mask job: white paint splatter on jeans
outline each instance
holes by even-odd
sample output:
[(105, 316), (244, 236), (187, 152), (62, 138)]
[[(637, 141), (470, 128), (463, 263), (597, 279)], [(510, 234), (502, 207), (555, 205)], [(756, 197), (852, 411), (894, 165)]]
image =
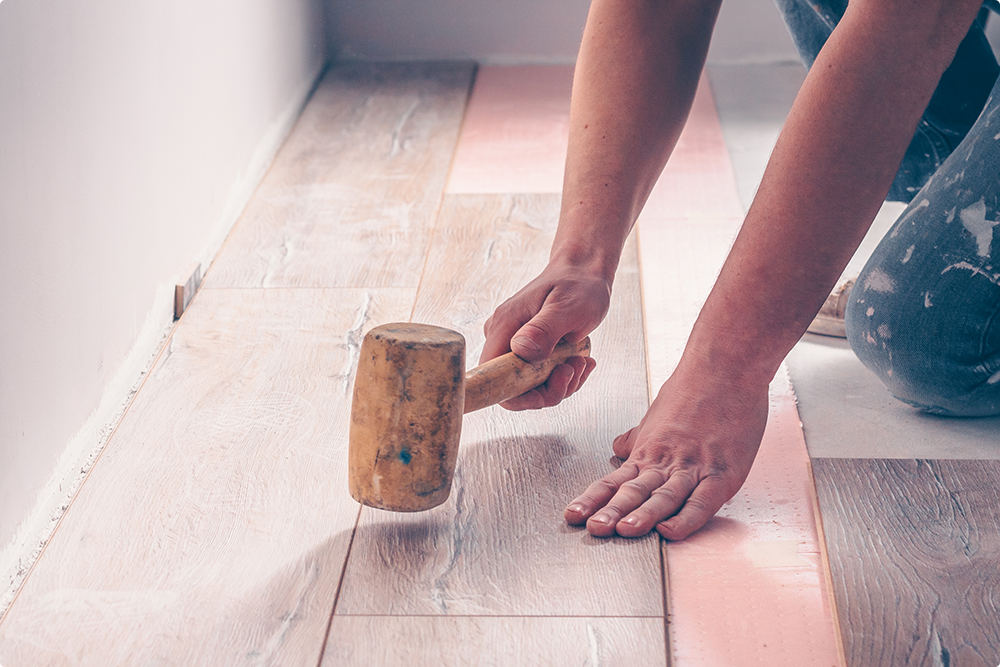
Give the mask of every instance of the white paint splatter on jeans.
[(982, 257), (988, 257), (993, 239), (993, 229), (1000, 221), (986, 219), (986, 209), (985, 202), (982, 197), (978, 202), (962, 210), (959, 214), (963, 225), (974, 237), (978, 245), (978, 255)]
[(895, 281), (889, 275), (879, 268), (875, 268), (867, 276), (864, 283), (864, 289), (882, 293), (894, 293), (896, 288)]
[(987, 273), (981, 268), (973, 265), (966, 261), (962, 261), (948, 266), (940, 273), (942, 275), (954, 269), (959, 270), (966, 270), (971, 271), (973, 275), (981, 275), (985, 277), (991, 282), (995, 284), (1000, 284), (1000, 273), (992, 274)]

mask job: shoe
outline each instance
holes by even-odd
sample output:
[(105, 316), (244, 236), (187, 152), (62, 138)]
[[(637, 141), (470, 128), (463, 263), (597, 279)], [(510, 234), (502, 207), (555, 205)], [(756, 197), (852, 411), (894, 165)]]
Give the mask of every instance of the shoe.
[(835, 337), (846, 338), (846, 334), (844, 314), (849, 300), (851, 289), (856, 281), (852, 279), (838, 285), (830, 294), (814, 319), (807, 329), (809, 333)]

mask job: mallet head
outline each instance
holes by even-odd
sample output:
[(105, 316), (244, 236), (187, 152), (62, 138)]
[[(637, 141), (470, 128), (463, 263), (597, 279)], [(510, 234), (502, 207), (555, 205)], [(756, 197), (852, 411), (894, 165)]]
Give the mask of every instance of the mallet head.
[(349, 442), (349, 487), (351, 495), (362, 504), (393, 511), (422, 511), (443, 503), (449, 494), (458, 453), (465, 395), (465, 339), (460, 333), (440, 327), (408, 323), (396, 323), (375, 327), (363, 338), (353, 398)]

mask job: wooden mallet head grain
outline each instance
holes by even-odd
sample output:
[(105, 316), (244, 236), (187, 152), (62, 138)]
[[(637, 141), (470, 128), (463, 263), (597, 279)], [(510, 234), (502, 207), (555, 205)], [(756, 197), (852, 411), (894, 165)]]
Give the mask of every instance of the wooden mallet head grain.
[(553, 368), (573, 356), (588, 356), (590, 348), (589, 338), (574, 344), (561, 343), (549, 358), (532, 365), (510, 352), (465, 373), (465, 339), (461, 334), (443, 327), (409, 323), (397, 323), (379, 326), (368, 332), (362, 343), (353, 397), (349, 441), (349, 491), (363, 505), (394, 511), (423, 511), (444, 503), (449, 494), (458, 454), (463, 414), (515, 397), (545, 382)]

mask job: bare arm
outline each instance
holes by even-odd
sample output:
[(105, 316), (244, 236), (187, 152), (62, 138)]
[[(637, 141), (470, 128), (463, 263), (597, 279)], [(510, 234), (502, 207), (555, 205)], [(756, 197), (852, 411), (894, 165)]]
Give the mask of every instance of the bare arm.
[(794, 104), (742, 230), (697, 325), (690, 356), (701, 354), (739, 361), (743, 372), (770, 378), (785, 355), (800, 337), (866, 232), (885, 197), (929, 98), (978, 10), (979, 2), (929, 3), (854, 1), (817, 59)]
[[(579, 340), (596, 327), (607, 312), (613, 278), (626, 237), (677, 140), (689, 112), (721, 0), (596, 0), (591, 7), (576, 69), (570, 119), (570, 139), (560, 220), (546, 270), (500, 308), (486, 324), (487, 341), (481, 359), (491, 359), (511, 349), (530, 361), (547, 356), (560, 339)], [(594, 362), (577, 359), (571, 365), (558, 369), (546, 387), (504, 404), (515, 409), (555, 404), (576, 389), (593, 367)]]
[(677, 370), (661, 390), (641, 424), (615, 441), (615, 452), (629, 460), (618, 470), (593, 485), (566, 510), (571, 523), (587, 522), (593, 534), (642, 535), (655, 527), (665, 538), (682, 539), (701, 526), (743, 485), (759, 445), (767, 414), (767, 385), (783, 358), (801, 336), (866, 231), (885, 196), (924, 108), (978, 10), (978, 2), (930, 3), (854, 0), (813, 66), (793, 106), (743, 228), (698, 319)]
[[(808, 325), (869, 226), (890, 185), (921, 114), (979, 8), (979, 0), (852, 0), (845, 16), (811, 69), (774, 151), (757, 196), (717, 282), (696, 323), (678, 368), (661, 390), (640, 424), (614, 441), (614, 451), (627, 462), (591, 486), (566, 509), (567, 522), (584, 523), (594, 535), (642, 536), (654, 528), (669, 539), (682, 539), (703, 525), (744, 483), (760, 443), (767, 414), (767, 386), (778, 365)], [(511, 347), (524, 357), (543, 356), (563, 336), (574, 339), (592, 330), (605, 315), (613, 273), (624, 239), (677, 137), (688, 110), (718, 5), (714, 3), (625, 0), (595, 1), (583, 44), (574, 92), (571, 144), (561, 218), (549, 265), (540, 276), (499, 309), (487, 324), (487, 359)], [(512, 408), (555, 404), (578, 387), (592, 367), (581, 361), (554, 377), (546, 387), (514, 401)]]

